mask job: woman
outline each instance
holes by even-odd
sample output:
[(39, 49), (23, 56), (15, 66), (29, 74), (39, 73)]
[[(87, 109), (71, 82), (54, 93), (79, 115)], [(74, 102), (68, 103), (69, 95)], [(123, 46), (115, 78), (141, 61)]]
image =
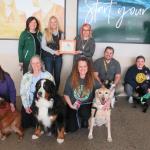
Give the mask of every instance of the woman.
[(31, 126), (34, 127), (35, 127), (35, 119), (32, 113), (32, 104), (34, 100), (35, 84), (36, 86), (37, 81), (43, 78), (46, 78), (50, 80), (54, 81), (53, 77), (49, 72), (45, 71), (41, 60), (39, 56), (37, 55), (36, 55), (31, 58), (29, 66), (29, 72), (28, 72), (25, 74), (24, 75), (21, 82), (20, 93), (22, 101), (22, 111), (21, 109), (22, 117), (22, 126), (23, 128), (27, 128)]
[(22, 70), (23, 68), (23, 74), (25, 74), (28, 70), (29, 63), (32, 56), (36, 55), (40, 55), (41, 53), (41, 44), (40, 46), (42, 34), (40, 31), (40, 26), (38, 20), (34, 17), (32, 16), (28, 18), (26, 22), (26, 28), (21, 34), (19, 38), (18, 55), (19, 53), (19, 61), (21, 69)]
[(42, 38), (42, 50), (43, 48), (42, 54), (46, 69), (48, 71), (53, 75), (56, 83), (56, 86), (57, 90), (58, 90), (60, 82), (60, 78), (62, 65), (62, 55), (60, 54), (59, 47), (59, 40), (62, 39), (63, 39), (63, 34), (61, 30), (60, 31), (59, 26), (57, 18), (54, 16), (52, 16), (49, 20), (48, 26), (45, 30), (44, 34)]
[(16, 100), (16, 91), (14, 83), (12, 79), (9, 74), (2, 69), (0, 65), (0, 98), (2, 98), (10, 103), (10, 107), (12, 112), (16, 111), (15, 110)]
[(67, 113), (66, 131), (73, 132), (80, 128), (80, 121), (81, 123), (81, 127), (86, 128), (88, 127), (88, 120), (90, 116), (91, 104), (93, 100), (96, 87), (100, 87), (99, 83), (94, 80), (94, 77), (92, 68), (90, 60), (85, 57), (80, 57), (77, 61), (73, 68), (71, 76), (67, 79), (64, 92), (64, 97), (67, 104)]
[(91, 60), (92, 63), (92, 56), (94, 55), (95, 49), (95, 42), (93, 38), (92, 39), (92, 34), (91, 25), (86, 23), (84, 24), (83, 24), (80, 30), (80, 35), (76, 37), (76, 50), (74, 58), (74, 63), (75, 63), (77, 59), (81, 56), (84, 56)]
[(129, 103), (133, 103), (133, 97), (135, 94), (135, 92), (139, 94), (138, 96), (140, 96), (140, 97), (146, 94), (149, 91), (147, 91), (150, 87), (149, 82), (150, 72), (149, 68), (145, 66), (145, 57), (140, 55), (141, 56), (137, 56), (136, 59), (135, 64), (129, 67), (125, 75), (124, 82), (125, 82), (124, 85), (124, 89), (127, 94), (128, 98), (129, 97), (128, 101)]

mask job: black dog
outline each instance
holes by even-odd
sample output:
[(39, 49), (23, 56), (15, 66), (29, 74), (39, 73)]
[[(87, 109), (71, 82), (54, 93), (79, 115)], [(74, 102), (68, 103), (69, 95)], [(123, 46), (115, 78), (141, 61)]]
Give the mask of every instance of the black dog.
[[(150, 98), (148, 97), (143, 96), (146, 95), (148, 90), (150, 87), (150, 80), (146, 80), (145, 82), (136, 88), (135, 93), (136, 96), (133, 96), (133, 107), (136, 107), (137, 103), (138, 104), (142, 106), (142, 111), (145, 113), (147, 110), (150, 104)], [(141, 100), (142, 97), (142, 102)]]
[(65, 107), (64, 103), (62, 99), (56, 92), (56, 88), (55, 84), (51, 81), (47, 79), (42, 79), (38, 81), (36, 85), (35, 100), (33, 108), (33, 112), (37, 120), (35, 132), (33, 136), (32, 135), (32, 139), (36, 139), (40, 137), (42, 129), (42, 128), (46, 131), (53, 130), (57, 131), (57, 142), (59, 143), (63, 143), (64, 141), (64, 135), (65, 117)]

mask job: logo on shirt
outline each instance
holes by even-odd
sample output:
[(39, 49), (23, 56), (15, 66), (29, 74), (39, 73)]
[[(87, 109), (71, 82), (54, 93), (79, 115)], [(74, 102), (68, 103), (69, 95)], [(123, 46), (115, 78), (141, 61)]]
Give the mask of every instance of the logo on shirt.
[(146, 75), (143, 73), (138, 73), (136, 76), (136, 82), (139, 83), (143, 83), (146, 79)]
[(90, 94), (90, 91), (84, 90), (84, 85), (80, 85), (77, 89), (74, 90), (74, 97), (78, 100), (82, 101), (82, 102), (88, 99)]

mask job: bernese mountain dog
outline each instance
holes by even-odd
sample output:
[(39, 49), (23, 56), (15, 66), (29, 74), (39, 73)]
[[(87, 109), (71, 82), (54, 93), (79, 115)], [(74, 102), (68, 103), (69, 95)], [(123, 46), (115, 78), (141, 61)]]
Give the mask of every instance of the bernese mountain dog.
[(37, 120), (36, 123), (36, 128), (34, 134), (32, 135), (32, 139), (36, 139), (40, 137), (40, 136), (43, 132), (43, 130), (48, 133), (56, 133), (58, 143), (63, 143), (64, 141), (64, 135), (65, 117), (65, 106), (64, 102), (61, 97), (57, 94), (55, 84), (51, 81), (47, 79), (41, 79), (37, 82), (36, 86), (36, 90), (34, 95), (35, 99), (33, 106), (33, 112)]

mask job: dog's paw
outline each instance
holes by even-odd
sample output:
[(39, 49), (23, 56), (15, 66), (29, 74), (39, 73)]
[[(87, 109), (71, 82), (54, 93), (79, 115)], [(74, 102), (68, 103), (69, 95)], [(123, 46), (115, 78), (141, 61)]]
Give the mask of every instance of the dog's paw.
[(112, 142), (112, 138), (110, 137), (108, 138), (107, 139), (108, 142)]
[(116, 97), (112, 98), (111, 103), (111, 108), (115, 108), (114, 107), (116, 101), (115, 98)]
[(32, 136), (33, 141), (34, 140), (39, 138), (40, 137), (34, 134)]
[(93, 135), (88, 135), (88, 139), (90, 140), (93, 139)]
[(60, 144), (62, 144), (64, 141), (64, 139), (61, 139), (57, 138), (57, 142)]
[(1, 139), (3, 142), (6, 138), (6, 136), (2, 136)]

